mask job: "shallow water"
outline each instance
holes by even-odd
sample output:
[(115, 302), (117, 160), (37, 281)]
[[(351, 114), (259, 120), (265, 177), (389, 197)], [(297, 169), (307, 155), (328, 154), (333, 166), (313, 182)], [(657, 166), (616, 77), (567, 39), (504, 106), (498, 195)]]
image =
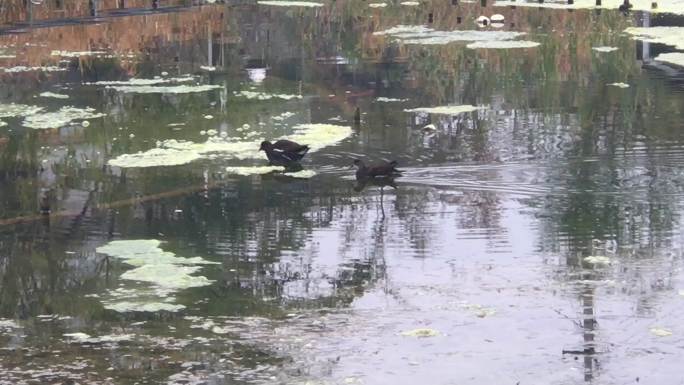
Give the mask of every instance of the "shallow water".
[[(103, 1), (93, 17), (85, 3), (57, 11), (54, 4), (35, 6), (29, 14), (13, 1), (0, 20), (0, 164), (0, 384), (281, 384), (578, 384), (681, 384), (684, 349), (684, 237), (680, 227), (684, 189), (684, 69), (653, 58), (676, 51), (675, 46), (635, 40), (623, 31), (631, 27), (684, 26), (682, 16), (606, 9), (555, 9), (430, 1), (418, 6), (389, 2), (383, 8), (359, 1), (321, 1), (322, 6), (278, 6), (248, 1), (198, 6), (170, 1), (153, 11), (145, 1), (130, 1), (127, 10), (114, 10), (116, 1)], [(302, 163), (303, 171), (268, 169), (259, 142), (282, 137), (305, 139), (312, 149)], [(354, 181), (352, 159), (396, 159), (405, 174), (392, 185)], [(504, 15), (503, 25), (478, 27), (478, 16)], [(362, 120), (353, 122), (357, 106)]]

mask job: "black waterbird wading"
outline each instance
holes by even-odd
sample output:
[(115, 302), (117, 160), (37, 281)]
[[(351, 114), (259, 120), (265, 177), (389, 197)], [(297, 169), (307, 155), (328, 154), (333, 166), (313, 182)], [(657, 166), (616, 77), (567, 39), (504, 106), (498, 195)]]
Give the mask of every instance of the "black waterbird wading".
[(397, 176), (401, 176), (401, 170), (396, 169), (397, 163), (396, 161), (389, 161), (391, 162), (381, 161), (367, 166), (361, 159), (355, 159), (354, 164), (357, 168), (356, 175), (356, 179), (360, 180), (372, 178), (392, 178)]
[(284, 166), (288, 166), (294, 163), (299, 162), (310, 149), (308, 145), (302, 145), (289, 140), (282, 139), (272, 143), (268, 141), (263, 141), (260, 147), (260, 151), (265, 151), (270, 163), (273, 165)]

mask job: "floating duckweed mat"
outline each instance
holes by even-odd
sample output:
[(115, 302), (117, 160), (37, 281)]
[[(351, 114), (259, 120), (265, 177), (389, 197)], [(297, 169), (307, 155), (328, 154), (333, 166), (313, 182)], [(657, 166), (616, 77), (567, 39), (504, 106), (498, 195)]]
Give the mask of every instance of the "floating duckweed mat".
[(258, 92), (243, 90), (244, 91), (234, 92), (235, 96), (247, 98), (247, 99), (260, 100), (282, 99), (285, 100), (300, 99), (304, 98), (300, 95), (284, 94), (273, 94), (262, 92)]
[(504, 49), (527, 48), (532, 48), (536, 47), (540, 45), (540, 43), (531, 41), (521, 40), (520, 41), (516, 40), (509, 41), (508, 39), (503, 41), (477, 41), (473, 43), (468, 44), (466, 47), (470, 49)]
[(49, 92), (44, 92), (38, 95), (42, 97), (61, 99), (67, 99), (70, 97), (67, 95), (61, 94), (47, 91)]
[(162, 84), (169, 83), (181, 83), (190, 82), (195, 80), (195, 78), (190, 76), (182, 76), (184, 77), (172, 78), (165, 78), (159, 77), (151, 79), (133, 78), (128, 80), (122, 81), (102, 81), (86, 83), (84, 84), (91, 85), (118, 86), (142, 86)]
[(503, 31), (483, 31), (469, 30), (439, 31), (423, 26), (414, 26), (401, 25), (382, 31), (374, 32), (374, 36), (389, 36), (394, 38), (405, 44), (428, 45), (441, 45), (456, 42), (483, 42), (506, 41), (525, 35), (523, 32)]
[(484, 108), (471, 105), (455, 105), (453, 106), (424, 107), (421, 108), (405, 109), (404, 112), (419, 113), (439, 114), (448, 115), (458, 115), (458, 114), (476, 111)]
[[(205, 260), (199, 257), (190, 258), (178, 257), (173, 253), (165, 251), (160, 248), (161, 242), (154, 239), (145, 240), (127, 240), (113, 241), (96, 249), (97, 252), (119, 259), (135, 268), (127, 271), (121, 275), (121, 279), (128, 281), (134, 281), (138, 283), (108, 291), (102, 302), (105, 308), (119, 312), (142, 311), (149, 312), (182, 310), (185, 306), (174, 303), (175, 299), (172, 295), (178, 291), (190, 288), (210, 285), (212, 281), (203, 276), (191, 275), (199, 271), (203, 265), (218, 263)], [(148, 286), (139, 286), (141, 282)]]
[(592, 50), (603, 53), (614, 52), (612, 51), (616, 51), (620, 48), (608, 46), (599, 46), (597, 47), (592, 47)]
[(680, 52), (674, 52), (670, 53), (664, 53), (659, 55), (654, 59), (657, 61), (672, 64), (679, 66), (684, 67), (684, 53)]
[(11, 104), (0, 104), (0, 118), (13, 117), (22, 117), (32, 115), (41, 112), (44, 108), (36, 106), (21, 104), (9, 103)]
[[(521, 1), (502, 0), (494, 3), (495, 7), (511, 6), (522, 7), (544, 8), (557, 9), (613, 9), (617, 10), (623, 4), (623, 0), (603, 0), (601, 6), (596, 6), (595, 0), (575, 0), (573, 4), (568, 4), (566, 0), (560, 1), (546, 1), (542, 3), (535, 0)], [(684, 15), (684, 0), (630, 0), (632, 6), (631, 11), (649, 11), (659, 13), (670, 13)], [(654, 1), (657, 6), (653, 8)]]
[(299, 1), (284, 1), (286, 0), (280, 1), (277, 0), (273, 1), (258, 1), (258, 5), (278, 6), (285, 7), (323, 7), (325, 4), (315, 2)]
[(97, 118), (105, 116), (105, 114), (97, 113), (94, 109), (90, 108), (62, 107), (59, 111), (33, 114), (26, 117), (22, 123), (26, 127), (37, 129), (41, 129), (58, 128), (67, 125), (76, 120), (80, 120)]
[(21, 66), (16, 66), (9, 68), (1, 68), (6, 73), (12, 73), (31, 72), (35, 71), (50, 72), (63, 72), (68, 70), (62, 67), (50, 66), (37, 67)]
[(172, 94), (181, 94), (205, 92), (223, 88), (221, 85), (185, 85), (165, 86), (143, 85), (126, 86), (122, 85), (123, 86), (107, 86), (107, 88), (116, 90), (116, 91), (124, 93), (149, 93)]
[[(672, 46), (676, 48), (684, 50), (684, 27), (670, 27), (661, 26), (657, 27), (630, 27), (625, 30), (626, 33), (632, 35), (634, 39), (640, 40), (652, 43), (657, 43)], [(684, 5), (683, 3), (682, 8), (684, 13)]]
[[(237, 138), (223, 138), (219, 136), (212, 136), (203, 143), (197, 143), (189, 141), (170, 140), (160, 141), (156, 148), (147, 151), (134, 154), (124, 154), (108, 161), (109, 165), (125, 168), (167, 166), (173, 166), (186, 164), (199, 159), (213, 159), (219, 157), (223, 159), (236, 159), (240, 160), (253, 159), (264, 159), (264, 154), (258, 150), (263, 138), (256, 138), (252, 140), (245, 140)], [(301, 124), (293, 127), (294, 133), (284, 138), (309, 145), (311, 153), (325, 147), (335, 144), (351, 135), (352, 127), (328, 124)]]

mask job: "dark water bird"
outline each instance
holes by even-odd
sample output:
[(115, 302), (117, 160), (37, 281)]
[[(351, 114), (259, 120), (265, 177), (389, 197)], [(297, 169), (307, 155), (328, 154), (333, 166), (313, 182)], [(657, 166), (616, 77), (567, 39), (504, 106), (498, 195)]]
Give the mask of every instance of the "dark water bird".
[(396, 186), (395, 178), (390, 176), (391, 177), (375, 178), (367, 178), (357, 179), (357, 181), (353, 188), (357, 192), (362, 192), (365, 188), (369, 187), (378, 187), (382, 190), (385, 187), (392, 187), (393, 189), (397, 189), (397, 184)]
[(361, 159), (355, 159), (354, 164), (357, 168), (356, 175), (356, 179), (360, 180), (372, 178), (388, 178), (400, 176), (402, 171), (397, 169), (396, 170), (397, 162), (395, 161), (389, 161), (391, 162), (381, 161), (367, 166)]
[(269, 141), (263, 141), (260, 147), (260, 151), (265, 151), (270, 163), (273, 165), (287, 166), (300, 161), (310, 149), (308, 145), (302, 145), (290, 140), (282, 139), (272, 143)]

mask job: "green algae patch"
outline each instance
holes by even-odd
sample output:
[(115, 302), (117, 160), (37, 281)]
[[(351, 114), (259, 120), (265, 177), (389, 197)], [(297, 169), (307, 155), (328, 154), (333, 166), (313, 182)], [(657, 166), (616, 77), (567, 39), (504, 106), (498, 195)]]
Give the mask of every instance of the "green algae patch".
[[(534, 0), (530, 1), (501, 0), (494, 3), (495, 7), (511, 6), (520, 7), (545, 8), (552, 9), (617, 9), (623, 4), (623, 0), (603, 0), (600, 6), (597, 6), (595, 0), (576, 0), (571, 4), (564, 2), (546, 2), (542, 3)], [(647, 11), (655, 13), (665, 13), (684, 14), (684, 0), (658, 0), (656, 9), (652, 7), (654, 0), (629, 0), (632, 6), (631, 11)]]
[(680, 52), (674, 52), (668, 53), (659, 54), (654, 60), (683, 67), (684, 67), (684, 53)]
[(301, 171), (291, 172), (287, 172), (283, 174), (285, 175), (293, 178), (304, 179), (308, 179), (318, 174), (315, 171), (311, 170), (299, 170)]
[(274, 6), (287, 7), (323, 7), (325, 4), (315, 2), (301, 1), (296, 1), (276, 0), (272, 1), (264, 0), (256, 2), (260, 5)]
[(108, 165), (124, 168), (142, 168), (149, 167), (172, 166), (184, 165), (201, 158), (200, 154), (191, 150), (182, 150), (170, 148), (154, 148), (147, 151), (133, 154), (124, 154), (108, 161)]
[(286, 137), (288, 139), (300, 143), (309, 145), (311, 151), (317, 151), (323, 148), (337, 143), (352, 135), (352, 128), (348, 126), (335, 125), (331, 124), (322, 124), (302, 124), (294, 126), (295, 132), (294, 134)]
[(6, 73), (12, 73), (35, 72), (64, 72), (68, 70), (62, 67), (50, 66), (33, 66), (35, 67), (27, 66), (16, 66), (9, 68), (1, 68)]
[(136, 86), (108, 86), (105, 88), (113, 89), (119, 92), (126, 93), (131, 93), (152, 94), (156, 93), (163, 94), (182, 94), (206, 92), (223, 88), (221, 85), (180, 85), (168, 86), (148, 85)]
[[(684, 27), (672, 27), (661, 26), (657, 27), (631, 27), (626, 29), (625, 33), (631, 35), (634, 39), (641, 40), (646, 42), (662, 44), (671, 46), (677, 49), (684, 49)], [(683, 6), (683, 14), (684, 12), (684, 4)]]
[(287, 100), (300, 99), (304, 98), (300, 95), (286, 94), (276, 94), (261, 92), (242, 90), (244, 91), (234, 92), (235, 96), (241, 97), (252, 100), (265, 100), (278, 99)]
[(424, 328), (419, 328), (411, 330), (405, 331), (399, 333), (403, 336), (408, 337), (423, 338), (432, 337), (440, 335), (439, 331), (435, 330), (436, 329)]
[(446, 115), (456, 115), (464, 113), (471, 112), (479, 110), (484, 108), (480, 107), (471, 105), (456, 105), (452, 106), (423, 107), (419, 108), (407, 109), (403, 110), (406, 112), (415, 113), (424, 113)]
[(136, 283), (110, 290), (102, 301), (104, 308), (120, 312), (136, 311), (140, 312), (175, 311), (182, 310), (186, 306), (174, 303), (175, 299), (172, 295), (177, 292), (185, 289), (210, 285), (212, 281), (203, 276), (193, 274), (201, 270), (203, 265), (218, 264), (198, 257), (189, 258), (181, 257), (160, 248), (161, 242), (153, 239), (129, 240), (113, 241), (96, 249), (98, 253), (105, 254), (121, 260), (125, 263), (136, 267), (123, 273), (120, 278), (125, 281), (132, 281)]
[(23, 117), (35, 114), (43, 111), (43, 107), (21, 104), (9, 103), (11, 104), (0, 104), (0, 118), (15, 117)]
[(128, 80), (122, 81), (102, 81), (86, 83), (84, 84), (88, 85), (115, 86), (145, 86), (162, 84), (173, 83), (183, 83), (195, 81), (195, 78), (191, 76), (182, 76), (184, 77), (171, 78), (167, 78), (157, 77), (152, 79), (136, 78), (132, 78)]
[(611, 259), (605, 256), (588, 256), (583, 259), (585, 262), (596, 265), (606, 265), (611, 263)]
[(649, 329), (650, 333), (655, 336), (660, 337), (668, 337), (673, 335), (672, 331), (668, 329), (658, 327), (654, 327)]
[(41, 97), (51, 98), (62, 99), (67, 99), (70, 97), (67, 95), (61, 94), (47, 91), (40, 94), (38, 95)]
[(58, 111), (33, 114), (26, 117), (22, 123), (23, 126), (36, 129), (45, 129), (62, 127), (69, 124), (74, 121), (79, 120), (92, 119), (105, 116), (106, 114), (98, 113), (93, 109), (88, 107), (84, 108), (71, 107), (67, 106), (62, 108)]
[(592, 50), (603, 53), (607, 53), (616, 51), (620, 48), (608, 46), (598, 46), (596, 47), (592, 47)]
[(466, 45), (467, 48), (472, 49), (505, 49), (528, 48), (534, 48), (540, 45), (540, 43), (531, 41), (521, 40), (505, 40), (501, 41), (477, 41)]
[(240, 175), (244, 176), (253, 175), (259, 175), (268, 174), (274, 172), (281, 172), (285, 170), (285, 168), (281, 166), (246, 166), (242, 167), (226, 167), (226, 172), (230, 174)]
[(405, 44), (422, 45), (442, 45), (457, 42), (483, 42), (509, 41), (526, 34), (522, 32), (502, 31), (483, 31), (469, 30), (439, 31), (423, 26), (400, 25), (383, 31), (374, 32), (373, 35), (378, 36), (389, 36)]
[(610, 83), (607, 85), (621, 88), (628, 88), (630, 87), (629, 84), (628, 84), (621, 82), (616, 82), (614, 83)]

